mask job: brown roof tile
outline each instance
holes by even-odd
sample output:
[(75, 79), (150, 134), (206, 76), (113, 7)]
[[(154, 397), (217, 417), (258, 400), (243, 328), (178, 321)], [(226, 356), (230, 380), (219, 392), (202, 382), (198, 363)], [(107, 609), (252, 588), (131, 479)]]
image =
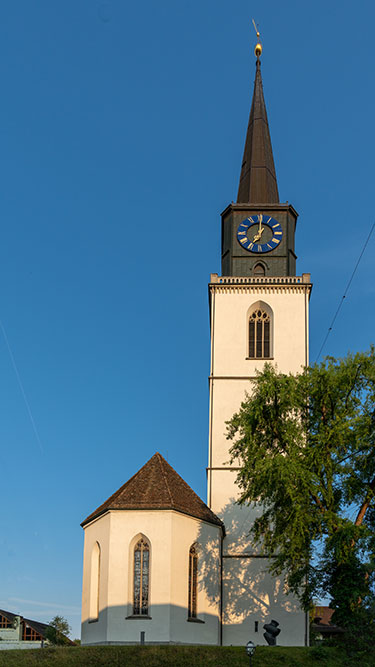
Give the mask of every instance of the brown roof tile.
[(99, 507), (82, 522), (82, 526), (109, 510), (172, 509), (223, 527), (223, 523), (207, 506), (159, 453), (156, 453), (143, 467)]

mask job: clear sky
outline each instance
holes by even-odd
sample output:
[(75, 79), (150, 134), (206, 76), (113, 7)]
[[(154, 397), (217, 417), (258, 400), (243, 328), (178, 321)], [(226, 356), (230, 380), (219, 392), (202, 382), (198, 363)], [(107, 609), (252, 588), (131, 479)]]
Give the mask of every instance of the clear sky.
[[(79, 523), (159, 450), (204, 500), (207, 461), (209, 342), (207, 285), (211, 271), (220, 273), (220, 213), (236, 196), (255, 70), (253, 16), (260, 25), (263, 37), (262, 73), (281, 201), (289, 200), (300, 214), (296, 235), (297, 273), (311, 272), (314, 285), (311, 301), (311, 357), (314, 361), (374, 220), (375, 4), (369, 0), (332, 2), (216, 0), (107, 0), (13, 0), (2, 5), (0, 19), (0, 315), (0, 424), (1, 454), (0, 607), (46, 622), (58, 613), (67, 617), (79, 637), (83, 534)], [(374, 232), (323, 353), (338, 356), (367, 348), (374, 339)]]

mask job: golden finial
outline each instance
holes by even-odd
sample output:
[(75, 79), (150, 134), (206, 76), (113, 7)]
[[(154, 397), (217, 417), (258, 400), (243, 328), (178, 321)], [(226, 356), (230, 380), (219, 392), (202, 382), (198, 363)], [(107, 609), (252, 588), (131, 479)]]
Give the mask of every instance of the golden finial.
[(252, 19), (252, 21), (254, 28), (256, 32), (257, 38), (258, 40), (254, 51), (257, 58), (258, 60), (262, 52), (262, 45), (260, 39), (260, 33), (254, 19)]

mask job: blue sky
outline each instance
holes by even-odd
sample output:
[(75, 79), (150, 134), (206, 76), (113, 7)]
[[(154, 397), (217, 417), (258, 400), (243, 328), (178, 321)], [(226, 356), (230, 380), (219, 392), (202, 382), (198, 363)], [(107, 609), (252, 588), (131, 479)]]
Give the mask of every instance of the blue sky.
[[(311, 301), (311, 361), (315, 359), (374, 219), (374, 4), (370, 2), (255, 2), (214, 0), (145, 0), (141, 3), (92, 0), (15, 0), (2, 6), (0, 24), (0, 316), (0, 417), (2, 506), (0, 540), (0, 607), (47, 622), (57, 612), (67, 617), (79, 637), (83, 533), (79, 523), (159, 450), (203, 499), (207, 458), (209, 343), (207, 288), (210, 272), (220, 272), (220, 213), (236, 195), (255, 70), (253, 16), (260, 25), (263, 37), (262, 72), (281, 200), (289, 200), (300, 214), (296, 235), (297, 273), (311, 272), (314, 285)], [(338, 356), (367, 348), (374, 339), (374, 233), (323, 353)]]

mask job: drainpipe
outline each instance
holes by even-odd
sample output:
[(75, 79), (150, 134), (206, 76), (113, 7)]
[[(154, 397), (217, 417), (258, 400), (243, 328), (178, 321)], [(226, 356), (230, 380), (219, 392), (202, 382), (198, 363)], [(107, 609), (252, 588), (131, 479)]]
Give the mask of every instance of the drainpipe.
[(219, 638), (220, 646), (224, 645), (223, 644), (223, 538), (224, 540), (223, 529), (221, 533), (220, 550), (220, 607), (219, 611), (220, 619), (219, 634)]

